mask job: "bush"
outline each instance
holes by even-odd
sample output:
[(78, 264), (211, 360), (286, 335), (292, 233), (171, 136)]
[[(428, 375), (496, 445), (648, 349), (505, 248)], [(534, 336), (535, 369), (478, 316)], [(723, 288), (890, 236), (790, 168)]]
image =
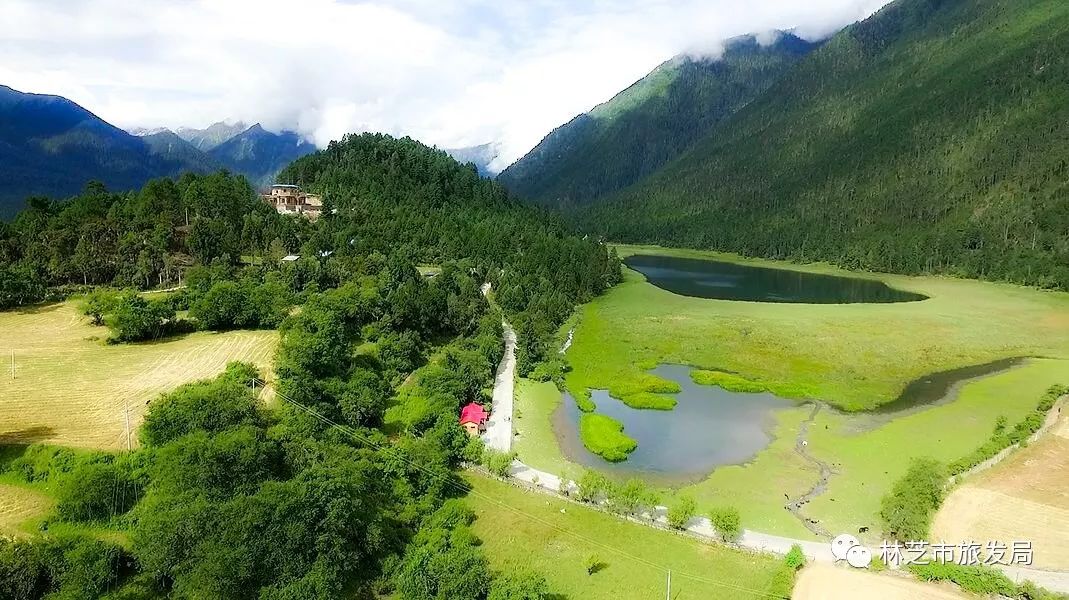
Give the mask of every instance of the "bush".
[(694, 499), (689, 496), (681, 496), (668, 508), (667, 518), (669, 526), (675, 529), (683, 530), (696, 513), (696, 505)]
[(580, 417), (580, 436), (587, 449), (612, 462), (619, 462), (625, 460), (628, 454), (637, 448), (637, 442), (623, 433), (623, 424), (609, 416), (589, 413), (583, 413)]
[(604, 495), (606, 496), (610, 494), (613, 486), (611, 482), (603, 475), (595, 471), (586, 470), (576, 483), (578, 489), (577, 494), (577, 499), (583, 502), (597, 502)]
[(104, 288), (98, 288), (88, 293), (83, 300), (80, 307), (84, 315), (89, 316), (93, 324), (99, 326), (104, 324), (106, 316), (113, 312), (118, 304), (120, 297), (118, 291)]
[(905, 475), (895, 482), (892, 488), (882, 500), (880, 515), (883, 522), (886, 535), (904, 541), (909, 540), (926, 539), (933, 516), (941, 504), (945, 494), (946, 474), (942, 465), (931, 458), (919, 458), (912, 461)]
[(124, 513), (131, 509), (140, 497), (141, 489), (117, 464), (99, 462), (82, 465), (63, 477), (57, 493), (57, 511), (61, 518), (70, 521), (97, 521), (106, 520)]
[(121, 294), (115, 301), (114, 309), (105, 321), (112, 331), (111, 342), (134, 342), (160, 338), (168, 333), (168, 323), (175, 318), (175, 312), (167, 302), (159, 300), (148, 300), (133, 290)]
[(490, 448), (483, 449), (483, 464), (492, 474), (498, 477), (505, 478), (509, 476), (512, 464), (517, 455), (515, 452), (503, 452)]
[(197, 430), (216, 432), (242, 425), (255, 425), (262, 422), (258, 411), (258, 402), (249, 386), (236, 380), (248, 374), (247, 364), (233, 363), (225, 373), (214, 380), (202, 381), (184, 385), (152, 403), (146, 416), (140, 432), (141, 441), (149, 446), (160, 445)]
[(656, 496), (641, 479), (634, 478), (621, 485), (613, 485), (609, 487), (608, 494), (612, 510), (622, 514), (633, 515), (638, 512), (644, 507), (652, 507), (656, 501)]
[(984, 566), (968, 566), (951, 563), (942, 563), (933, 562), (926, 564), (912, 564), (908, 566), (909, 570), (922, 580), (929, 581), (947, 580), (953, 582), (968, 592), (983, 595), (991, 595), (996, 594), (1008, 597), (1014, 597), (1018, 595), (1018, 589), (1016, 584), (996, 569)]
[(598, 555), (592, 554), (586, 558), (584, 565), (588, 575), (592, 575), (603, 568), (601, 561)]
[(798, 544), (794, 544), (785, 557), (784, 563), (787, 567), (797, 571), (804, 567), (807, 561), (807, 560), (802, 549)]
[(9, 471), (15, 474), (28, 483), (40, 482), (54, 480), (58, 476), (68, 473), (74, 469), (82, 458), (75, 451), (68, 448), (38, 444), (33, 444), (26, 448), (22, 455), (12, 461), (9, 466)]
[(537, 573), (522, 571), (516, 573), (508, 573), (495, 577), (491, 583), (487, 600), (544, 600), (549, 596), (547, 583), (545, 577)]
[(719, 507), (711, 510), (709, 516), (711, 523), (723, 541), (728, 542), (736, 541), (742, 533), (741, 520), (740, 514), (738, 510), (732, 507)]

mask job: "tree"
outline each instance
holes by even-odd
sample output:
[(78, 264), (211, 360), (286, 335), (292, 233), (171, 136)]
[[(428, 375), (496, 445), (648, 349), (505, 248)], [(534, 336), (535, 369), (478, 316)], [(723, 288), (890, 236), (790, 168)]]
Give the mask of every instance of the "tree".
[(148, 300), (136, 292), (129, 291), (121, 294), (115, 302), (114, 309), (107, 321), (112, 333), (111, 339), (116, 342), (132, 342), (159, 338), (166, 333), (166, 325), (175, 315), (175, 311), (168, 303), (158, 300)]
[(742, 532), (740, 512), (735, 508), (726, 506), (714, 508), (710, 511), (709, 516), (711, 523), (722, 540), (726, 542), (733, 542), (737, 540)]
[(491, 584), (487, 600), (544, 600), (549, 597), (548, 586), (545, 577), (540, 574), (528, 571), (520, 571), (518, 572), (511, 572), (495, 577)]
[(585, 568), (588, 575), (592, 575), (603, 568), (603, 564), (597, 554), (592, 554), (587, 556), (584, 562)]
[(90, 317), (94, 325), (100, 326), (104, 324), (106, 316), (114, 311), (120, 299), (116, 291), (102, 288), (97, 288), (88, 293), (81, 304), (83, 314)]
[(943, 500), (945, 494), (946, 474), (943, 465), (933, 459), (927, 458), (916, 458), (911, 463), (905, 474), (895, 482), (892, 488), (882, 499), (880, 514), (887, 535), (896, 539), (905, 541), (923, 539), (927, 537), (931, 520)]
[(683, 495), (677, 498), (668, 509), (667, 516), (668, 523), (670, 527), (681, 530), (686, 528), (689, 522), (696, 515), (696, 503), (692, 497)]
[(642, 480), (635, 478), (631, 478), (623, 485), (610, 487), (609, 498), (612, 509), (623, 514), (632, 515), (638, 512), (644, 507), (651, 507), (656, 501), (656, 496)]

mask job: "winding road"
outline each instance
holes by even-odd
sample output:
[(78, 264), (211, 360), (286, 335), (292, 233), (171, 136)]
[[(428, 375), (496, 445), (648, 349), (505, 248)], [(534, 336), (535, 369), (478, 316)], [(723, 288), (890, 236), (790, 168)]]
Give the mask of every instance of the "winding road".
[[(503, 322), (505, 351), (496, 373), (491, 416), (483, 439), (488, 447), (505, 452), (511, 451), (513, 434), (512, 421), (515, 380), (515, 366), (516, 334), (507, 322)], [(829, 541), (802, 540), (748, 530), (744, 530), (736, 544), (744, 548), (784, 555), (796, 544), (810, 560), (835, 563)], [(808, 428), (822, 407), (815, 402), (813, 410), (800, 429), (794, 451), (819, 469), (820, 478), (811, 490), (797, 499), (790, 501), (785, 508), (801, 519), (814, 534), (829, 540), (833, 536), (815, 522), (805, 517), (800, 510), (804, 504), (824, 491), (832, 471), (831, 467), (808, 453), (806, 439)], [(563, 481), (556, 475), (533, 468), (516, 459), (512, 464), (510, 476), (544, 492), (557, 495), (578, 490), (574, 481)], [(1000, 571), (1016, 582), (1029, 580), (1049, 590), (1061, 593), (1069, 593), (1069, 573), (999, 565)], [(709, 519), (701, 517), (691, 520), (686, 530), (690, 534), (708, 541), (719, 542), (719, 538)], [(661, 527), (667, 527), (667, 507), (659, 506), (641, 515), (648, 523)], [(488, 284), (484, 286), (484, 294), (490, 290)]]

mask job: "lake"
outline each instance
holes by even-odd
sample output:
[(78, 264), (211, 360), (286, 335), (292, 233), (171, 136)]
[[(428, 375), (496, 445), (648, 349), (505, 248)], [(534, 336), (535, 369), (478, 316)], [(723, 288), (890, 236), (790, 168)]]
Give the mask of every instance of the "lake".
[(652, 285), (683, 296), (727, 300), (788, 303), (833, 304), (910, 302), (928, 299), (923, 295), (893, 288), (880, 281), (862, 278), (809, 273), (792, 270), (744, 265), (720, 261), (667, 256), (635, 255), (623, 260), (627, 266), (643, 274)]
[(690, 378), (691, 367), (679, 365), (662, 365), (650, 372), (680, 384), (682, 391), (674, 397), (679, 401), (672, 411), (632, 409), (603, 390), (593, 390), (592, 397), (597, 406), (596, 412), (610, 416), (623, 423), (625, 433), (638, 442), (638, 448), (622, 463), (609, 463), (586, 449), (579, 438), (578, 427), (580, 412), (573, 398), (567, 392), (554, 415), (554, 427), (563, 453), (570, 461), (622, 477), (636, 476), (665, 486), (701, 480), (718, 466), (745, 463), (772, 441), (771, 430), (775, 424), (774, 411), (796, 406), (794, 402), (767, 393), (751, 394), (729, 392), (718, 387), (696, 385)]

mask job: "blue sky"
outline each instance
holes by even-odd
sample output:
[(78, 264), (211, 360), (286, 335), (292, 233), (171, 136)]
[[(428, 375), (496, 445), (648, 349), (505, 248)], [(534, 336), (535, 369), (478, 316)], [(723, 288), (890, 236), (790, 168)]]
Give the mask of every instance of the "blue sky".
[(0, 16), (6, 31), (0, 39), (0, 82), (23, 91), (64, 95), (121, 127), (202, 126), (224, 119), (261, 122), (270, 129), (292, 128), (321, 145), (348, 132), (379, 131), (412, 137), (447, 148), (493, 141), (501, 144), (500, 168), (526, 152), (551, 129), (612, 96), (673, 55), (685, 52), (715, 56), (723, 40), (744, 33), (795, 28), (803, 37), (820, 38), (879, 9), (888, 0), (624, 0), (608, 1), (408, 0), (380, 1), (326, 0), (2, 0)]

